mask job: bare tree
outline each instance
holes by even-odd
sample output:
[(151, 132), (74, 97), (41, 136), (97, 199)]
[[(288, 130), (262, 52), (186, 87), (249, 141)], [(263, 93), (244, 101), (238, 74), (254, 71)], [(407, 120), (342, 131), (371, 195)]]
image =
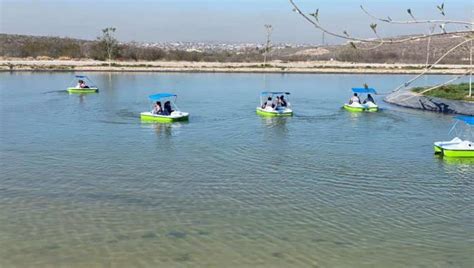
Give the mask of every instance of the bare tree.
[(118, 42), (114, 35), (116, 28), (110, 27), (109, 27), (102, 30), (102, 36), (97, 38), (102, 45), (105, 51), (105, 52), (110, 68), (112, 60), (117, 52)]
[(266, 67), (267, 57), (268, 54), (271, 48), (271, 36), (273, 29), (272, 25), (268, 24), (265, 24), (266, 36), (266, 41), (264, 51), (264, 61), (263, 66)]
[[(470, 42), (470, 69), (468, 73), (470, 74), (470, 81), (472, 81), (472, 42), (474, 39), (474, 32), (473, 30), (474, 22), (443, 19), (417, 19), (410, 7), (406, 11), (411, 19), (407, 20), (394, 20), (390, 17), (380, 17), (374, 15), (361, 5), (360, 8), (364, 13), (377, 22), (389, 24), (402, 24), (406, 25), (417, 24), (428, 24), (431, 30), (426, 34), (418, 34), (407, 37), (393, 38), (395, 37), (383, 38), (378, 34), (378, 24), (374, 22), (369, 25), (376, 38), (374, 39), (357, 37), (352, 35), (345, 30), (340, 33), (330, 30), (321, 23), (319, 18), (319, 9), (312, 13), (305, 14), (293, 0), (288, 1), (293, 7), (293, 11), (300, 15), (317, 29), (328, 35), (349, 41), (349, 43), (354, 49), (358, 49), (357, 43), (367, 43), (375, 45), (368, 48), (361, 48), (370, 50), (377, 48), (385, 44), (394, 44), (425, 39), (427, 39), (427, 47), (426, 66), (422, 73), (411, 79), (395, 89), (395, 91), (408, 86), (431, 69), (450, 53), (454, 51), (466, 43)], [(433, 64), (429, 64), (429, 54), (431, 38), (446, 35), (456, 36), (464, 39), (464, 40), (437, 59)], [(437, 6), (439, 12), (444, 18), (446, 15), (445, 4), (443, 3)], [(453, 25), (464, 30), (457, 30), (449, 31), (445, 25)], [(470, 84), (469, 97), (472, 97), (472, 89)], [(439, 32), (434, 31), (439, 28)]]

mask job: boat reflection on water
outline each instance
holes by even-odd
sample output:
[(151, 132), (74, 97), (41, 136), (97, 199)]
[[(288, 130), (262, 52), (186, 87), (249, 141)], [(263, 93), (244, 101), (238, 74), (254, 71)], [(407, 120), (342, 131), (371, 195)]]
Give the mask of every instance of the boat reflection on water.
[[(348, 123), (352, 125), (350, 126), (356, 127), (360, 127), (360, 123), (363, 122), (375, 122), (376, 120), (380, 120), (380, 118), (385, 116), (387, 115), (383, 113), (383, 109), (378, 109), (378, 112), (346, 112), (344, 113), (347, 117), (349, 121)], [(344, 108), (341, 108), (341, 112), (345, 110)]]
[(79, 102), (80, 104), (84, 104), (85, 99), (88, 94), (78, 94)]
[(441, 155), (435, 155), (435, 159), (436, 157), (440, 162), (445, 163), (449, 165), (474, 165), (474, 158), (464, 158), (448, 157), (444, 157)]
[(157, 136), (162, 136), (160, 135), (169, 136), (167, 137), (172, 136), (173, 132), (173, 125), (171, 124), (152, 124), (153, 127)]
[(150, 128), (154, 130), (158, 137), (159, 136), (165, 136), (169, 137), (177, 135), (182, 127), (189, 122), (185, 121), (183, 122), (169, 123), (161, 123), (145, 121), (142, 121), (141, 127), (146, 128)]
[(292, 119), (289, 117), (261, 117), (263, 125), (269, 128), (285, 128), (286, 130), (286, 123), (288, 122), (286, 121)]
[(474, 165), (474, 158), (459, 158), (445, 157), (437, 155), (434, 157), (437, 158), (439, 165), (444, 171), (445, 174), (449, 174), (451, 178), (459, 183), (464, 184), (472, 182), (472, 172)]
[(265, 136), (269, 136), (271, 138), (287, 138), (289, 131), (287, 124), (287, 121), (291, 120), (293, 118), (289, 117), (261, 117), (261, 121), (264, 127), (264, 130)]
[[(365, 114), (361, 113), (347, 113), (350, 118), (353, 119), (357, 119), (363, 117), (361, 116), (365, 116)], [(343, 109), (345, 108), (341, 108), (341, 110)]]

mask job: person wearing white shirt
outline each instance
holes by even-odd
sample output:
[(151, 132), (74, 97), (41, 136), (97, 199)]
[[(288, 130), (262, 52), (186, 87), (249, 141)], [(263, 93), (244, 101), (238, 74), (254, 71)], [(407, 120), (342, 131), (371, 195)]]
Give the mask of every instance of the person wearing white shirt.
[(359, 98), (357, 93), (354, 93), (354, 94), (351, 99), (350, 98), (349, 104), (356, 103), (360, 104), (361, 103), (360, 98)]
[(262, 108), (264, 109), (271, 108), (269, 109), (274, 109), (275, 106), (274, 105), (271, 97), (268, 97), (267, 101), (264, 104)]

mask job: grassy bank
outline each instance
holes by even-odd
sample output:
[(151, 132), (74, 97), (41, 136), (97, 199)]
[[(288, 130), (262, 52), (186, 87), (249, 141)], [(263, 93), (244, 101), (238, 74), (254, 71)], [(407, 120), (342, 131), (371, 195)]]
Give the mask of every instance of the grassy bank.
[[(474, 97), (468, 98), (469, 90), (469, 83), (461, 83), (459, 84), (446, 85), (432, 90), (424, 93), (423, 95), (454, 100), (463, 100), (474, 101)], [(421, 92), (431, 87), (418, 87), (411, 89), (415, 92)], [(473, 89), (474, 87), (474, 83), (472, 83)]]

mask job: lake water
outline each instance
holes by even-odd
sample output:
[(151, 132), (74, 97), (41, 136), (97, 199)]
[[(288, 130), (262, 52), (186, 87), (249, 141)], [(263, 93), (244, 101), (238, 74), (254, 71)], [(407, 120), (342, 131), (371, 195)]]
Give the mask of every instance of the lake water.
[[(383, 111), (369, 114), (353, 114), (339, 108), (351, 95), (350, 88), (366, 83), (386, 93), (410, 77), (401, 75), (231, 74), (135, 73), (88, 73), (100, 88), (100, 93), (83, 96), (67, 94), (64, 90), (72, 80), (73, 73), (0, 73), (0, 106), (0, 267), (289, 267), (471, 267), (474, 262), (474, 162), (448, 161), (433, 156), (432, 142), (452, 138), (447, 134), (453, 122), (451, 116), (398, 108), (379, 101)], [(178, 93), (178, 106), (191, 114), (189, 122), (166, 125), (140, 123), (139, 113), (151, 109), (146, 96), (163, 90)], [(259, 92), (264, 89), (290, 90), (295, 116), (289, 118), (264, 119), (255, 114)], [(429, 76), (419, 84), (424, 85), (450, 79), (442, 76)]]

